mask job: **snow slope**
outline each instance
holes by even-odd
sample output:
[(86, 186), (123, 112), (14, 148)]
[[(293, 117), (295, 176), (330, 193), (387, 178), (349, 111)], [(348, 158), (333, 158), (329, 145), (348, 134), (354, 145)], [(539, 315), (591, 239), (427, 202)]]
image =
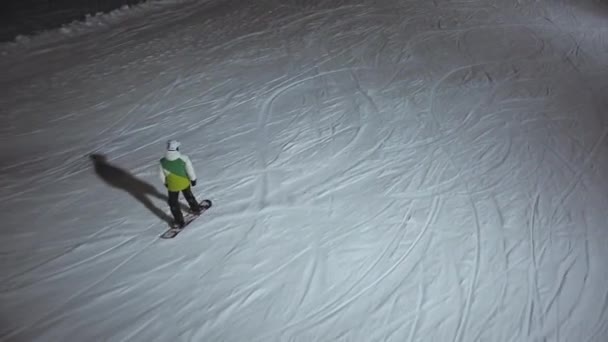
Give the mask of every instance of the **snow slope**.
[[(1, 235), (0, 340), (7, 341), (604, 341), (608, 340), (608, 129), (607, 102), (608, 12), (596, 1), (335, 1), (255, 1), (219, 0), (158, 5), (73, 36), (58, 31), (2, 47), (0, 154)], [(157, 238), (166, 228), (164, 190), (157, 177), (157, 163), (169, 138), (179, 138), (201, 177), (194, 193), (214, 201), (214, 207), (172, 241)], [(91, 155), (108, 162), (94, 164)]]

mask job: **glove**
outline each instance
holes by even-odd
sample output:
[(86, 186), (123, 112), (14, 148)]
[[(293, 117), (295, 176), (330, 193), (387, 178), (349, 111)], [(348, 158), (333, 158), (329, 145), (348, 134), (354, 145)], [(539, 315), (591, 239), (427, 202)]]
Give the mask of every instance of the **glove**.
[(192, 187), (195, 187), (197, 183), (197, 181), (195, 180), (191, 180), (191, 183)]

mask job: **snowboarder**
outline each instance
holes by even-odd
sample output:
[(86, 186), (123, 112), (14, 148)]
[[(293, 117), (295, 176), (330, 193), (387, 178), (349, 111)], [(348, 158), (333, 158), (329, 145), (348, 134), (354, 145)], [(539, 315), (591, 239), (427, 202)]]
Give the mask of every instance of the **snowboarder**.
[(190, 188), (196, 186), (197, 178), (192, 164), (188, 156), (181, 154), (179, 150), (181, 143), (176, 140), (169, 140), (167, 143), (167, 151), (164, 157), (160, 161), (160, 171), (161, 179), (168, 191), (168, 202), (175, 224), (179, 228), (183, 228), (185, 224), (183, 214), (179, 205), (179, 196), (180, 192), (183, 194), (191, 210), (195, 213), (200, 213), (202, 209), (192, 192)]

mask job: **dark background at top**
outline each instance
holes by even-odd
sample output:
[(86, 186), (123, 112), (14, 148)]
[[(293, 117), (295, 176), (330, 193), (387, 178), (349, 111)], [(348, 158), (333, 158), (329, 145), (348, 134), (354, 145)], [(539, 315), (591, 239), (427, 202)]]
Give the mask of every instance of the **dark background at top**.
[(146, 0), (0, 0), (0, 41), (4, 42), (14, 40), (17, 35), (30, 35), (42, 31), (50, 29), (58, 28), (75, 20), (83, 20), (87, 14), (94, 14), (98, 12), (108, 12), (118, 8), (124, 5), (131, 5), (143, 2)]

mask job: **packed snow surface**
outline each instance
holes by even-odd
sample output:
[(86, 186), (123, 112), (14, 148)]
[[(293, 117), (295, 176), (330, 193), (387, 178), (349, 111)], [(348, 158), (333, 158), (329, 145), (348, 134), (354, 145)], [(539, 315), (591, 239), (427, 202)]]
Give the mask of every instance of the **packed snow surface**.
[[(608, 341), (608, 13), (599, 1), (457, 1), (217, 0), (213, 1), (170, 1), (129, 9), (127, 14), (94, 19), (102, 23), (61, 29), (0, 46), (0, 116), (0, 209), (3, 224), (0, 233), (0, 339), (4, 341), (531, 341)], [(199, 179), (194, 191), (199, 199), (210, 198), (215, 205), (173, 240), (158, 238), (167, 228), (166, 194), (157, 170), (167, 140), (176, 138), (194, 163)]]

